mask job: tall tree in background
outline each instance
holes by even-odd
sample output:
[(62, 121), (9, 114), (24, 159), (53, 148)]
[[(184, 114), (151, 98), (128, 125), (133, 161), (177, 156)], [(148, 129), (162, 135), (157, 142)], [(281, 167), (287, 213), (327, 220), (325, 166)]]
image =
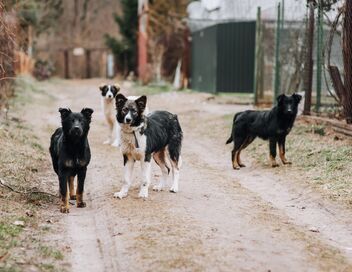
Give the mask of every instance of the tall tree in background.
[[(333, 23), (337, 23), (339, 18), (342, 12), (344, 14), (342, 30), (342, 42), (343, 68), (344, 66), (343, 76), (344, 80), (343, 81), (338, 67), (330, 65), (329, 70), (330, 74), (338, 100), (343, 109), (344, 116), (348, 124), (352, 124), (352, 1), (346, 0), (344, 5), (342, 9)], [(330, 48), (331, 44), (332, 39), (330, 41)]]
[(178, 63), (181, 59), (185, 48), (184, 39), (184, 35), (186, 28), (185, 22), (183, 20), (186, 16), (186, 8), (189, 1), (187, 0), (175, 0), (171, 1), (167, 0), (155, 0), (150, 1), (149, 10), (148, 42), (150, 61), (152, 64), (155, 76), (157, 81), (162, 77), (170, 80), (174, 75)]
[(122, 15), (114, 14), (114, 18), (120, 30), (121, 38), (116, 38), (106, 34), (106, 44), (112, 51), (118, 63), (118, 65), (123, 71), (123, 75), (126, 76), (132, 71), (136, 72), (137, 39), (138, 19), (138, 0), (121, 0), (122, 10)]

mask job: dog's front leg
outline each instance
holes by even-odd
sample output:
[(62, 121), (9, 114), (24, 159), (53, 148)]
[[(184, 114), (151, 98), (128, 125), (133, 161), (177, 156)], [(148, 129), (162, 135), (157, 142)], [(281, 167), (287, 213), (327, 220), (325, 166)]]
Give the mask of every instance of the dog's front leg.
[(285, 144), (286, 136), (283, 137), (278, 140), (279, 154), (281, 160), (283, 164), (292, 164), (292, 162), (288, 161), (285, 156)]
[(63, 213), (69, 213), (69, 196), (68, 185), (68, 181), (69, 175), (63, 171), (59, 171), (62, 173), (59, 173), (59, 183), (61, 199), (62, 203), (61, 204), (60, 211)]
[(127, 196), (129, 188), (132, 182), (133, 174), (133, 169), (135, 161), (132, 157), (125, 155), (123, 155), (124, 163), (124, 183), (120, 191), (121, 192), (116, 192), (114, 195), (115, 198), (119, 198), (121, 199)]
[(82, 208), (86, 207), (86, 203), (83, 201), (84, 183), (86, 175), (87, 168), (83, 168), (78, 172), (77, 177), (77, 181), (76, 198), (76, 203), (78, 208)]
[(269, 141), (270, 157), (271, 165), (272, 167), (276, 167), (279, 166), (277, 162), (276, 161), (276, 143), (277, 143), (276, 139), (270, 139)]
[(141, 198), (142, 198), (146, 199), (148, 196), (148, 189), (151, 182), (151, 167), (150, 158), (145, 158), (147, 159), (141, 160), (141, 165), (143, 178), (140, 189), (139, 196)]

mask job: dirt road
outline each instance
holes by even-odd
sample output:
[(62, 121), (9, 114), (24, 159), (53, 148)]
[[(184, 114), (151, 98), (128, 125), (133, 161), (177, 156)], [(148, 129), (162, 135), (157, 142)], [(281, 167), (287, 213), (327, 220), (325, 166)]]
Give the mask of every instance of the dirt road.
[[(81, 210), (72, 205), (70, 214), (60, 214), (58, 208), (53, 209), (53, 215), (58, 222), (54, 240), (61, 242), (66, 250), (68, 271), (352, 271), (352, 213), (325, 200), (303, 182), (299, 182), (299, 173), (292, 173), (289, 166), (273, 169), (256, 165), (244, 153), (243, 159), (247, 164), (247, 168), (237, 171), (232, 170), (230, 160), (231, 147), (224, 145), (229, 133), (228, 122), (223, 116), (243, 110), (244, 106), (228, 105), (217, 105), (206, 100), (204, 95), (188, 93), (165, 93), (149, 96), (149, 109), (164, 109), (178, 114), (184, 132), (183, 155), (183, 166), (180, 177), (180, 193), (174, 194), (165, 191), (157, 193), (150, 190), (150, 197), (145, 202), (137, 197), (140, 177), (140, 167), (135, 167), (134, 186), (125, 200), (113, 199), (113, 193), (120, 189), (123, 176), (122, 157), (117, 149), (101, 144), (107, 138), (108, 130), (103, 120), (98, 89), (99, 80), (43, 83), (42, 88), (53, 97), (53, 103), (27, 108), (25, 117), (35, 129), (44, 146), (48, 147), (50, 134), (59, 123), (58, 107), (68, 106), (77, 111), (84, 107), (91, 107), (95, 110), (89, 137), (92, 151), (92, 158), (86, 182), (86, 194), (87, 208)], [(153, 164), (153, 184), (160, 176), (159, 169)], [(134, 92), (123, 87), (123, 92), (131, 96)]]

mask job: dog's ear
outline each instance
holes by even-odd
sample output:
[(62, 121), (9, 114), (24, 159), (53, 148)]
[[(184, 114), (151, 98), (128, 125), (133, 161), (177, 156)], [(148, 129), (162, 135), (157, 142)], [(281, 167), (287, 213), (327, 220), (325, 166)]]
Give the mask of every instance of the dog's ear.
[(292, 96), (297, 104), (299, 104), (302, 98), (302, 96), (298, 94), (294, 93)]
[(68, 108), (59, 108), (59, 111), (61, 115), (62, 120), (66, 118), (72, 111)]
[(278, 96), (277, 99), (277, 104), (280, 105), (285, 97), (286, 97), (285, 94), (282, 94)]
[(147, 97), (144, 95), (135, 100), (136, 103), (141, 113), (142, 112), (145, 110), (147, 101)]
[(106, 87), (107, 85), (104, 83), (99, 86), (99, 90), (102, 92)]
[(121, 109), (124, 105), (125, 103), (128, 99), (122, 94), (118, 94), (115, 99), (116, 107), (116, 109)]
[(81, 111), (81, 112), (85, 118), (90, 121), (91, 119), (92, 113), (94, 112), (93, 109), (89, 108), (83, 108)]
[(117, 94), (120, 90), (120, 85), (116, 83), (116, 84), (111, 85), (113, 89), (114, 87), (115, 90)]

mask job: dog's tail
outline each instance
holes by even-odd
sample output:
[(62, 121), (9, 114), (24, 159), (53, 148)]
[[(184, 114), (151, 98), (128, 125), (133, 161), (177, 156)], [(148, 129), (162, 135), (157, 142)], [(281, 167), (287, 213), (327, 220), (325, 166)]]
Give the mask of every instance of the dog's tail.
[(226, 144), (228, 144), (232, 142), (233, 141), (233, 137), (235, 122), (237, 118), (241, 112), (239, 112), (235, 114), (233, 120), (233, 124), (232, 128), (231, 135), (227, 141), (226, 140)]

